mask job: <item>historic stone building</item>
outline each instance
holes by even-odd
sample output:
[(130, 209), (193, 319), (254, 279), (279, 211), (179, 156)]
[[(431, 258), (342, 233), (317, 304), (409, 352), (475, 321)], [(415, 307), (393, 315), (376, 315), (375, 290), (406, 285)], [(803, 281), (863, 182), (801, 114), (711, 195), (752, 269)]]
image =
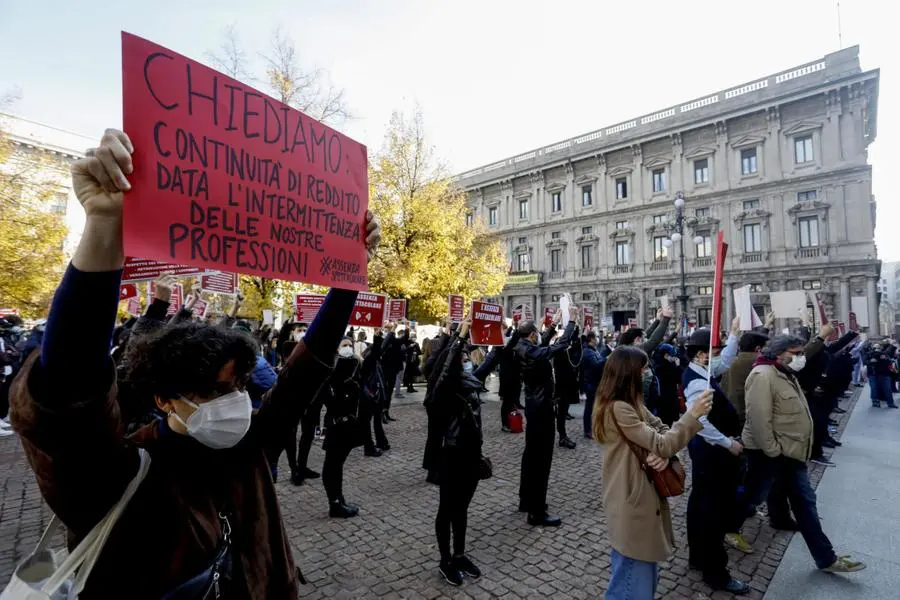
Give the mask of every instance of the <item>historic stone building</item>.
[(830, 315), (847, 323), (851, 305), (867, 305), (871, 332), (878, 329), (877, 287), (880, 267), (874, 242), (875, 208), (866, 148), (875, 139), (879, 72), (860, 69), (857, 46), (828, 55), (819, 60), (466, 172), (454, 178), (468, 193), (472, 218), (479, 218), (507, 244), (511, 274), (501, 298), (507, 312), (524, 303), (537, 315), (569, 291), (577, 302), (594, 307), (597, 324), (604, 315), (612, 317), (616, 327), (633, 316), (642, 324), (648, 323), (664, 294), (676, 308), (682, 292), (680, 244), (670, 238), (677, 229), (674, 199), (680, 191), (685, 198), (682, 225), (688, 316), (702, 325), (710, 322), (715, 236), (721, 230), (730, 246), (725, 267), (725, 314), (732, 314), (732, 288), (749, 284), (757, 311), (765, 311), (769, 291), (804, 289), (821, 293)]

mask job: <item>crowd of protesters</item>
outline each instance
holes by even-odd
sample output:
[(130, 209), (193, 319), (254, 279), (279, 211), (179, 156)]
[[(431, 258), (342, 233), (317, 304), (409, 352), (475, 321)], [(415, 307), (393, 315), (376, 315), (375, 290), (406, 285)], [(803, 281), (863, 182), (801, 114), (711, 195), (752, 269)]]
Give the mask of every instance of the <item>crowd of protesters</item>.
[[(485, 353), (469, 343), (470, 320), (444, 326), (437, 337), (419, 343), (409, 325), (391, 323), (369, 334), (347, 327), (357, 293), (333, 288), (312, 323), (289, 322), (277, 329), (238, 319), (240, 296), (228, 316), (214, 320), (194, 320), (190, 304), (168, 318), (172, 281), (160, 280), (145, 314), (115, 327), (123, 260), (121, 222), (134, 148), (125, 133), (108, 130), (101, 144), (73, 167), (73, 186), (87, 216), (83, 239), (56, 293), (48, 319), (28, 331), (13, 317), (0, 322), (0, 359), (3, 387), (0, 436), (18, 434), (46, 502), (68, 530), (71, 548), (88, 536), (135, 480), (140, 483), (78, 591), (82, 598), (132, 597), (137, 598), (296, 598), (302, 577), (294, 563), (276, 492), (278, 457), (286, 451), (293, 486), (321, 477), (331, 518), (357, 517), (361, 508), (343, 497), (343, 465), (354, 448), (375, 459), (392, 448), (386, 436), (394, 396), (422, 393), (428, 432), (423, 461), (428, 481), (441, 486), (435, 523), (440, 575), (453, 586), (482, 573), (466, 552), (468, 510), (480, 480), (492, 476), (493, 465), (483, 452), (482, 395), (487, 377), (498, 369), (502, 435), (518, 431), (514, 421), (525, 414), (525, 445), (520, 471), (519, 507), (531, 527), (558, 527), (563, 517), (552, 514), (548, 488), (555, 444), (568, 451), (577, 445), (565, 432), (570, 406), (584, 400), (583, 442), (603, 445), (603, 503), (612, 550), (608, 600), (652, 600), (660, 563), (670, 558), (676, 545), (667, 498), (659, 478), (679, 476), (678, 452), (687, 449), (693, 474), (686, 521), (690, 563), (712, 588), (745, 595), (750, 587), (729, 571), (726, 545), (748, 554), (757, 551), (740, 534), (744, 523), (765, 503), (772, 528), (801, 532), (817, 567), (828, 572), (856, 572), (866, 565), (834, 551), (819, 518), (806, 463), (833, 465), (824, 451), (835, 446), (831, 417), (850, 388), (868, 378), (873, 406), (896, 408), (898, 346), (889, 340), (861, 341), (854, 331), (838, 337), (828, 324), (813, 335), (769, 334), (773, 323), (743, 333), (737, 318), (726, 336), (708, 329), (672, 331), (672, 312), (662, 309), (648, 329), (630, 328), (615, 339), (581, 329), (582, 315), (574, 305), (548, 323), (522, 322), (506, 331), (505, 343)], [(322, 474), (307, 467), (313, 440), (324, 430)], [(366, 216), (370, 255), (381, 237), (377, 217)]]

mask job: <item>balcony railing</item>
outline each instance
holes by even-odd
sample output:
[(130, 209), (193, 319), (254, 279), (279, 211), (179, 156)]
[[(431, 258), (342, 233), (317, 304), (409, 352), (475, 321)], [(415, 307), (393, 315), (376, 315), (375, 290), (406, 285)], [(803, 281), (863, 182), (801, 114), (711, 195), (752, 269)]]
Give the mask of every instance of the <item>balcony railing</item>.
[(807, 248), (800, 248), (799, 253), (799, 258), (818, 258), (821, 254), (819, 247), (809, 247)]
[(654, 260), (650, 265), (650, 271), (666, 271), (671, 269), (671, 263), (667, 260)]
[(694, 267), (711, 267), (713, 264), (713, 257), (698, 257), (693, 260)]
[(754, 263), (763, 262), (763, 253), (759, 252), (744, 253), (741, 258), (741, 263)]
[(624, 265), (615, 265), (612, 270), (613, 274), (623, 274), (630, 273), (632, 269), (632, 265), (628, 264)]
[(561, 279), (565, 277), (564, 271), (551, 271), (548, 275), (549, 280), (550, 279)]

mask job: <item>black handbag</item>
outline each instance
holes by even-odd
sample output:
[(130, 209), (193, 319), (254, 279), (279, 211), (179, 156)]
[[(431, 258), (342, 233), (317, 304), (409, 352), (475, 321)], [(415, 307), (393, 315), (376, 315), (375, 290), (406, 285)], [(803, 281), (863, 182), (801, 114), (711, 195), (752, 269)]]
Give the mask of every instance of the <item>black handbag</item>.
[(231, 534), (231, 527), (227, 517), (224, 513), (219, 513), (222, 529), (223, 537), (216, 555), (209, 566), (200, 573), (182, 584), (172, 591), (163, 596), (162, 600), (210, 600), (225, 599), (229, 597), (228, 590), (232, 577)]

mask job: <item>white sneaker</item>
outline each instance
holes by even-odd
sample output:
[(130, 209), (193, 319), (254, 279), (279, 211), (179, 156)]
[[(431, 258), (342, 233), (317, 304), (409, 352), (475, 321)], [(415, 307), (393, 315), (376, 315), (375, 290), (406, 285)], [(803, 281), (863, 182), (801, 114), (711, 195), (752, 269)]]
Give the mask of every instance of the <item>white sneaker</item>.
[(11, 429), (0, 429), (0, 437), (10, 436), (11, 435), (15, 435), (15, 432)]
[(12, 429), (11, 423), (10, 425), (8, 421), (7, 421), (0, 419), (0, 430), (11, 429)]

